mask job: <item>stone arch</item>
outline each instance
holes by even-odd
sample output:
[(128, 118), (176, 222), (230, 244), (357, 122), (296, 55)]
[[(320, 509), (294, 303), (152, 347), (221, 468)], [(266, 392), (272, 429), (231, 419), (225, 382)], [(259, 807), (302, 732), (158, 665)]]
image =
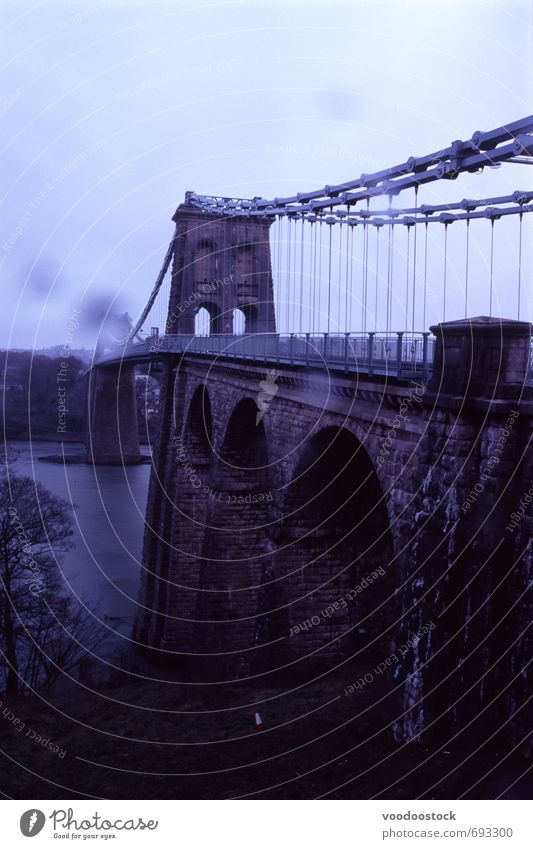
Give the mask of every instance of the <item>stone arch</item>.
[[(371, 436), (372, 430), (370, 424), (361, 424), (349, 417), (327, 412), (320, 416), (320, 421), (313, 428), (310, 434), (310, 439), (322, 429), (329, 428), (341, 428), (352, 434), (360, 448), (367, 456), (381, 488), (383, 508), (386, 510), (395, 546), (397, 531), (390, 493), (392, 483), (390, 474), (384, 464), (378, 462), (379, 451), (388, 431), (387, 427), (383, 428), (383, 435), (382, 439)], [(291, 475), (294, 474), (298, 459), (294, 459), (291, 469)]]
[(276, 610), (272, 619), (272, 632), (275, 639), (280, 639), (284, 658), (296, 659), (311, 655), (313, 661), (333, 664), (358, 652), (366, 658), (364, 666), (374, 657), (381, 659), (390, 637), (379, 638), (391, 616), (393, 542), (381, 485), (372, 461), (359, 440), (350, 430), (337, 424), (323, 427), (310, 436), (301, 449), (285, 496), (276, 553), (276, 586), (274, 597)]
[(268, 452), (265, 431), (261, 415), (255, 400), (246, 396), (237, 402), (228, 419), (221, 448), (221, 459), (226, 465), (231, 464), (237, 466), (243, 470), (259, 471), (263, 477), (265, 468), (268, 462)]

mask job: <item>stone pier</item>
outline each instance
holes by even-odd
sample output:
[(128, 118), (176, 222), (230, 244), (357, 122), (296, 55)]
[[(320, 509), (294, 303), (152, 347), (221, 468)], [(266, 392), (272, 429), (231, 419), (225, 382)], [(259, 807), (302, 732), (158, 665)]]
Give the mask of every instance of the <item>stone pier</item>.
[(120, 363), (93, 367), (90, 375), (89, 386), (86, 435), (87, 453), (88, 462), (96, 464), (119, 465), (129, 465), (141, 462), (133, 365)]

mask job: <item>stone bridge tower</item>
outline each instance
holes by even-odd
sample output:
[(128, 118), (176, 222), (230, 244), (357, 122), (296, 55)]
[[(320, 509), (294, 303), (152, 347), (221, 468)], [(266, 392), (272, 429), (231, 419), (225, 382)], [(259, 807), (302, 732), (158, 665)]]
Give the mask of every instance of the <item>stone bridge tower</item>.
[(244, 333), (274, 333), (276, 328), (269, 239), (272, 218), (256, 219), (211, 215), (189, 203), (187, 195), (185, 203), (179, 206), (173, 218), (177, 228), (173, 265), (171, 294), (166, 329), (167, 333), (195, 334), (195, 316), (203, 307), (209, 315), (209, 333), (230, 334), (236, 332), (235, 311), (240, 310), (244, 317)]
[[(194, 334), (196, 317), (202, 307), (209, 315), (209, 334), (232, 334), (236, 332), (236, 315), (240, 310), (244, 334), (276, 333), (276, 326), (269, 235), (272, 217), (252, 218), (211, 215), (192, 205), (187, 194), (185, 202), (179, 206), (173, 218), (176, 223), (170, 296), (165, 332), (169, 334)], [(125, 465), (141, 462), (134, 383), (134, 365), (125, 361), (91, 368), (86, 435), (88, 461), (97, 464)]]

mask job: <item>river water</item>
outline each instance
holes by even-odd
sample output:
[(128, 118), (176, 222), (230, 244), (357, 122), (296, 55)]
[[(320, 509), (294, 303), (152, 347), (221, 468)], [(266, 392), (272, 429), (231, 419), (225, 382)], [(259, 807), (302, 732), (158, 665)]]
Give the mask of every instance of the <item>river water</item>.
[[(65, 464), (42, 461), (39, 457), (61, 454), (61, 445), (53, 442), (13, 442), (14, 457), (12, 467), (15, 474), (28, 476), (73, 505), (74, 533), (72, 539), (73, 547), (60, 561), (67, 591), (96, 608), (98, 617), (119, 634), (130, 637), (138, 592), (144, 521), (150, 471), (150, 464), (124, 468), (109, 466), (94, 467), (84, 464)], [(84, 449), (82, 445), (66, 444), (65, 454), (83, 456)]]

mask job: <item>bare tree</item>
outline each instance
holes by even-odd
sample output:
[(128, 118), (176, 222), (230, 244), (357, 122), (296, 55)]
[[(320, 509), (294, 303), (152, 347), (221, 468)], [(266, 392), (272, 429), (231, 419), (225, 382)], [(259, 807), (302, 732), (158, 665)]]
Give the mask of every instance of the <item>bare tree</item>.
[(71, 672), (86, 653), (94, 651), (102, 640), (102, 635), (89, 608), (69, 597), (65, 590), (58, 559), (71, 548), (72, 522), (69, 504), (28, 477), (11, 476), (0, 478), (0, 649), (5, 659), (4, 690), (7, 694), (52, 687), (63, 672)]

